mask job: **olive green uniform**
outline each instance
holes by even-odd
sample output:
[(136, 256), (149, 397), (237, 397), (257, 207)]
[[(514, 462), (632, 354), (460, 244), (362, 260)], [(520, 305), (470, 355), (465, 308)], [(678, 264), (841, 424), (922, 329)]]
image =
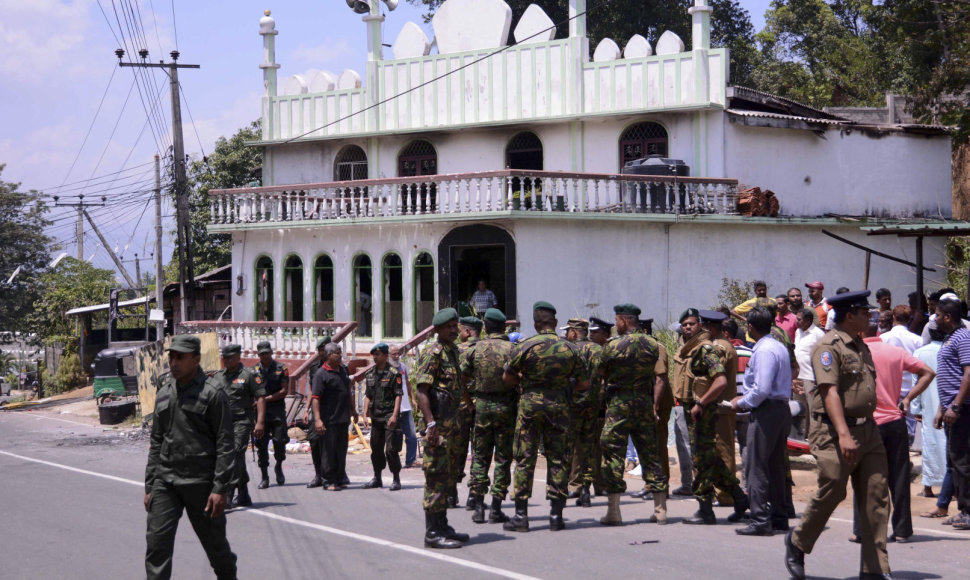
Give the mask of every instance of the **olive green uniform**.
[(658, 359), (654, 369), (655, 377), (664, 377), (664, 388), (658, 406), (657, 435), (659, 458), (665, 474), (669, 482), (669, 456), (667, 444), (669, 433), (669, 422), (671, 413), (674, 406), (674, 400), (669, 380), (669, 355), (665, 346), (658, 342)]
[[(452, 478), (456, 484), (465, 478), (465, 466), (467, 458), (475, 420), (475, 405), (462, 398), (459, 402), (457, 417), (458, 429), (455, 444), (450, 448), (453, 454), (451, 458), (451, 467), (454, 472)], [(467, 341), (456, 345), (459, 356), (459, 365), (464, 353), (480, 339), (471, 336)]]
[(603, 427), (600, 417), (600, 410), (603, 403), (603, 382), (598, 372), (598, 355), (603, 347), (591, 341), (584, 340), (576, 343), (590, 371), (590, 386), (586, 391), (574, 391), (572, 401), (572, 457), (569, 484), (569, 491), (575, 491), (582, 487), (588, 487), (592, 485), (594, 477), (594, 465), (598, 467), (600, 455), (600, 437)]
[(246, 485), (249, 481), (245, 454), (252, 437), (256, 416), (255, 403), (258, 398), (266, 396), (262, 386), (262, 382), (258, 375), (241, 365), (233, 372), (223, 368), (214, 374), (213, 379), (226, 394), (229, 400), (232, 416), (234, 449), (236, 454), (235, 459), (235, 469), (232, 487), (236, 488)]
[(157, 391), (145, 480), (145, 492), (151, 495), (148, 507), (147, 525), (146, 576), (150, 579), (166, 579), (171, 577), (173, 551), (178, 523), (184, 509), (218, 579), (232, 579), (236, 577), (236, 559), (226, 538), (226, 515), (211, 518), (204, 511), (210, 493), (226, 494), (233, 482), (234, 458), (232, 416), (227, 395), (200, 369), (188, 385), (177, 385), (175, 379), (168, 377)]
[[(286, 459), (286, 445), (289, 441), (287, 430), (285, 399), (275, 401), (267, 402), (264, 419), (265, 427), (265, 433), (256, 443), (259, 467), (265, 468), (269, 466), (268, 443), (271, 438), (273, 442), (273, 453), (277, 465)], [(271, 364), (265, 367), (259, 362), (250, 369), (260, 377), (266, 396), (270, 396), (279, 391), (287, 391), (289, 383), (289, 373), (287, 367), (274, 359)]]
[(401, 467), (400, 453), (403, 442), (403, 433), (399, 421), (393, 429), (388, 427), (388, 421), (393, 415), (396, 399), (403, 396), (403, 377), (398, 369), (388, 364), (382, 372), (375, 367), (365, 374), (365, 396), (370, 400), (370, 408), (368, 412), (372, 420), (371, 433), (371, 459), (375, 477), (379, 478), (385, 466), (389, 467), (392, 474), (396, 475), (400, 473)]
[(805, 510), (800, 524), (792, 533), (792, 542), (805, 553), (810, 553), (833, 511), (846, 496), (846, 484), (851, 479), (859, 512), (858, 519), (861, 532), (862, 572), (878, 574), (890, 572), (887, 549), (887, 528), (889, 517), (888, 465), (885, 449), (873, 417), (876, 402), (875, 369), (869, 347), (862, 341), (837, 328), (826, 333), (813, 350), (812, 361), (817, 385), (832, 385), (837, 388), (850, 433), (857, 445), (857, 462), (853, 465), (847, 464), (841, 456), (838, 433), (828, 416), (822, 400), (820, 386), (810, 393), (812, 416), (810, 424), (809, 441), (818, 466), (818, 489)]
[(470, 377), (468, 389), (474, 404), (473, 460), (471, 465), (469, 486), (473, 495), (481, 497), (488, 491), (489, 485), (488, 471), (494, 454), (495, 463), (493, 480), (490, 493), (494, 497), (506, 499), (511, 481), (512, 445), (514, 432), (518, 396), (514, 388), (503, 381), (503, 370), (511, 355), (512, 345), (506, 334), (496, 333), (477, 341), (463, 352), (460, 365), (462, 377)]

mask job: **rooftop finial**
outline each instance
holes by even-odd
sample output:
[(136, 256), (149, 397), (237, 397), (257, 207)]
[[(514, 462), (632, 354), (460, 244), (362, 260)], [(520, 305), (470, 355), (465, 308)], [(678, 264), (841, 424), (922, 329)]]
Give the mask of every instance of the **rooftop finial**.
[(268, 17), (269, 16), (271, 16), (271, 10), (268, 9), (264, 11), (264, 15)]

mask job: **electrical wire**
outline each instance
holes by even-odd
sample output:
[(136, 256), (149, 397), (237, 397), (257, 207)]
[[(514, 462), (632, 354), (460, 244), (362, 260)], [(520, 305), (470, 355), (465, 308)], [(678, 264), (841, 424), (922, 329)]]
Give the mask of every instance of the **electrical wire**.
[(211, 169), (208, 164), (207, 156), (197, 129), (188, 101), (186, 94), (180, 82), (179, 84), (179, 90), (185, 103), (186, 108), (193, 128), (193, 131), (197, 139), (202, 155), (202, 160), (209, 172), (212, 173)]
[(171, 0), (172, 16), (173, 30), (174, 34), (174, 38), (176, 50), (178, 50), (178, 42), (177, 25), (175, 11), (175, 4), (174, 0)]
[[(49, 188), (41, 188), (42, 195), (49, 197), (47, 194), (54, 191), (60, 190), (65, 187), (88, 183), (93, 180), (90, 178), (74, 182), (63, 184), (59, 186), (53, 186)], [(146, 165), (152, 164), (154, 162), (148, 162), (133, 166), (127, 169), (123, 169), (119, 171), (98, 176), (93, 179), (100, 179), (126, 172), (135, 170)]]
[(110, 88), (117, 69), (118, 68), (112, 67), (112, 71), (105, 89), (100, 100), (95, 113), (74, 159), (62, 182), (62, 185), (67, 182), (81, 154), (101, 111), (107, 94)]

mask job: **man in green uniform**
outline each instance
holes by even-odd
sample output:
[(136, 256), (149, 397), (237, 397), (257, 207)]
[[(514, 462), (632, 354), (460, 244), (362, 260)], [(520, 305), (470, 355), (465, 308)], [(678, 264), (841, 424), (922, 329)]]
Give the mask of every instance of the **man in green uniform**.
[(388, 364), (389, 354), (389, 345), (380, 342), (370, 350), (376, 364), (365, 376), (365, 394), (363, 416), (365, 426), (369, 415), (373, 419), (371, 427), (371, 459), (375, 477), (362, 487), (368, 489), (382, 487), (382, 472), (385, 466), (389, 466), (393, 479), (390, 491), (401, 490), (400, 475), (401, 468), (400, 453), (403, 442), (403, 432), (399, 423), (401, 401), (403, 396), (403, 377), (398, 369)]
[[(457, 484), (465, 478), (465, 466), (474, 424), (474, 405), (470, 397), (464, 396), (461, 401), (458, 411), (458, 420), (459, 430), (456, 442), (450, 448), (454, 454), (451, 458), (451, 465), (454, 472), (452, 477), (455, 482), (448, 499), (449, 507), (457, 507), (458, 503)], [(460, 317), (459, 324), (459, 343), (457, 347), (460, 361), (471, 346), (478, 342), (483, 325), (482, 319), (474, 316)], [(470, 488), (465, 508), (470, 511), (474, 509), (473, 495)]]
[[(312, 403), (307, 406), (306, 418), (309, 428), (307, 432), (307, 439), (310, 445), (310, 454), (314, 469), (314, 476), (308, 484), (306, 488), (316, 488), (323, 487), (323, 460), (324, 452), (323, 437), (318, 434), (315, 428), (315, 416)], [(321, 369), (327, 358), (324, 352), (326, 345), (332, 341), (330, 336), (319, 338), (316, 344), (317, 352), (317, 360), (309, 366), (307, 373), (307, 383), (312, 388), (314, 376)]]
[(727, 315), (713, 311), (700, 311), (690, 307), (680, 316), (682, 343), (674, 356), (673, 365), (674, 375), (673, 394), (683, 408), (687, 421), (694, 467), (693, 492), (699, 503), (699, 509), (691, 518), (685, 519), (683, 523), (713, 525), (717, 523), (713, 508), (713, 500), (716, 486), (729, 492), (733, 498), (735, 514), (743, 515), (748, 507), (748, 502), (736, 476), (730, 472), (717, 453), (716, 442), (717, 406), (726, 385), (725, 369), (711, 340), (710, 334), (700, 326), (703, 321), (724, 320)]
[(628, 438), (632, 438), (642, 467), (642, 476), (648, 490), (653, 493), (655, 508), (651, 520), (661, 524), (667, 524), (666, 503), (669, 480), (660, 462), (656, 426), (657, 419), (655, 402), (663, 395), (654, 374), (659, 355), (659, 349), (656, 340), (641, 331), (639, 320), (641, 309), (634, 304), (621, 304), (614, 307), (618, 337), (605, 345), (600, 354), (599, 372), (604, 381), (607, 401), (606, 418), (601, 437), (603, 451), (602, 468), (608, 495), (608, 512), (600, 521), (603, 525), (621, 525), (620, 498), (627, 486), (623, 479), (624, 461)]
[(436, 313), (432, 321), (438, 339), (423, 351), (412, 374), (412, 379), (417, 388), (417, 397), (426, 425), (424, 455), (425, 486), (423, 504), (426, 522), (426, 531), (424, 541), (426, 547), (444, 549), (461, 547), (460, 542), (469, 541), (469, 536), (455, 531), (447, 522), (447, 495), (454, 485), (451, 458), (454, 454), (449, 447), (455, 444), (459, 431), (457, 409), (463, 394), (457, 349), (453, 343), (458, 335), (458, 314), (454, 308), (446, 308)]
[(233, 445), (232, 414), (227, 395), (199, 368), (201, 344), (197, 337), (186, 335), (175, 336), (168, 350), (171, 375), (157, 389), (145, 481), (144, 505), (147, 513), (146, 577), (150, 579), (170, 579), (176, 532), (181, 515), (185, 511), (217, 577), (223, 579), (236, 579), (236, 559), (226, 538), (226, 494), (233, 480), (235, 451)]
[[(571, 451), (572, 457), (569, 478), (570, 498), (576, 498), (578, 506), (591, 507), (590, 482), (585, 481), (587, 472), (591, 473), (594, 442), (598, 440), (602, 429), (599, 423), (599, 384), (602, 380), (597, 376), (590, 376), (591, 388), (573, 393), (572, 402)], [(592, 369), (594, 356), (599, 352), (600, 347), (588, 339), (589, 321), (581, 318), (571, 318), (564, 328), (566, 332), (565, 339), (578, 346), (587, 368)]]
[(257, 343), (257, 351), (260, 361), (251, 370), (260, 377), (265, 392), (266, 412), (265, 425), (266, 431), (262, 437), (256, 440), (258, 463), (261, 473), (261, 480), (257, 487), (262, 490), (269, 487), (268, 468), (269, 464), (268, 443), (272, 438), (275, 463), (275, 474), (277, 484), (282, 486), (285, 482), (282, 464), (286, 457), (285, 447), (289, 440), (287, 429), (285, 398), (289, 393), (289, 373), (286, 366), (274, 360), (272, 346), (268, 341)]
[(519, 387), (521, 392), (518, 409), (514, 447), (516, 466), (514, 477), (515, 516), (503, 525), (504, 530), (523, 532), (529, 531), (528, 512), (528, 501), (532, 494), (533, 478), (540, 441), (544, 444), (547, 473), (546, 497), (551, 501), (550, 531), (565, 529), (562, 513), (568, 493), (568, 481), (570, 462), (570, 414), (569, 401), (572, 391), (586, 390), (589, 384), (587, 367), (579, 350), (576, 346), (556, 335), (556, 310), (549, 302), (541, 301), (533, 305), (534, 327), (538, 334), (516, 345), (509, 363), (505, 366), (503, 378), (508, 384)]
[(589, 488), (598, 496), (606, 495), (605, 491), (606, 487), (602, 475), (601, 465), (602, 451), (600, 438), (605, 422), (606, 405), (603, 381), (598, 371), (602, 347), (611, 339), (614, 324), (595, 317), (590, 317), (589, 338), (593, 344), (591, 348), (593, 352), (589, 359), (590, 390), (595, 389), (595, 394), (589, 396), (596, 398), (598, 407), (591, 452), (591, 459), (590, 464), (581, 480), (584, 487)]
[(485, 337), (468, 347), (461, 357), (460, 368), (462, 377), (473, 400), (475, 421), (473, 439), (473, 455), (469, 485), (475, 509), (472, 521), (476, 523), (485, 523), (485, 508), (484, 497), (489, 488), (488, 473), (493, 454), (495, 459), (494, 476), (491, 488), (492, 501), (488, 519), (489, 523), (503, 523), (509, 518), (500, 510), (511, 483), (512, 446), (517, 406), (517, 395), (514, 388), (504, 382), (502, 377), (505, 365), (511, 357), (512, 345), (505, 333), (506, 316), (497, 308), (489, 308), (484, 314)]
[[(235, 461), (235, 474), (226, 502), (229, 507), (244, 507), (253, 505), (248, 490), (248, 476), (245, 453), (253, 436), (260, 438), (264, 434), (265, 396), (260, 377), (241, 364), (241, 346), (237, 344), (230, 344), (223, 347), (221, 353), (224, 368), (215, 373), (213, 377), (221, 389), (226, 393), (229, 400), (233, 418), (234, 446), (236, 454)], [(239, 495), (232, 501), (237, 490)]]
[(886, 452), (873, 417), (876, 404), (875, 367), (869, 349), (860, 336), (868, 326), (870, 306), (867, 301), (870, 290), (843, 293), (827, 300), (835, 314), (835, 328), (825, 334), (813, 350), (812, 360), (817, 386), (809, 395), (812, 412), (809, 439), (818, 467), (818, 489), (806, 508), (800, 524), (786, 535), (786, 565), (793, 578), (804, 579), (804, 553), (811, 553), (831, 514), (846, 495), (846, 485), (851, 477), (859, 515), (862, 562), (861, 579), (891, 578), (887, 550), (887, 528), (889, 516), (888, 466)]

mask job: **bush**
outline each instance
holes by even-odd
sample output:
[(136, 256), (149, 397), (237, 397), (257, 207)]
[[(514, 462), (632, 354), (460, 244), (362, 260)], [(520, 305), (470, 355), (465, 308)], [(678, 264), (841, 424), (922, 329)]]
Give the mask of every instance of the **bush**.
[(44, 384), (46, 393), (48, 396), (68, 391), (77, 388), (86, 386), (87, 382), (87, 377), (82, 370), (78, 354), (65, 352), (53, 376), (45, 369), (44, 374)]

